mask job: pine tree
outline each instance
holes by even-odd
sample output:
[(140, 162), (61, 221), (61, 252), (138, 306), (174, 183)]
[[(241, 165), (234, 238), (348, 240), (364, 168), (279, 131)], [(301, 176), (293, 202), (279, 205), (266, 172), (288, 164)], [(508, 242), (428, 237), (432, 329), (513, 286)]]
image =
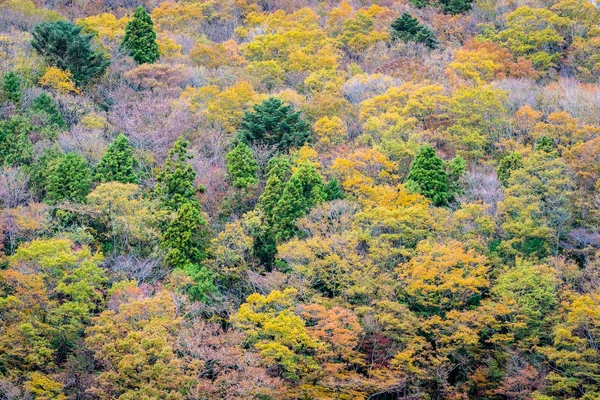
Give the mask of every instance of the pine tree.
[(257, 172), (259, 168), (257, 163), (253, 156), (251, 149), (244, 142), (239, 142), (235, 148), (226, 155), (226, 166), (229, 173), (230, 180), (233, 182), (234, 187), (243, 189), (249, 185), (258, 183)]
[(76, 153), (72, 152), (64, 154), (51, 165), (46, 187), (46, 202), (53, 204), (63, 201), (69, 201), (83, 203), (90, 191), (91, 179), (91, 173), (86, 160)]
[(523, 167), (523, 159), (521, 154), (516, 152), (512, 152), (501, 160), (496, 171), (498, 179), (506, 188), (508, 185), (508, 180), (512, 172)]
[(440, 2), (442, 5), (445, 13), (454, 15), (464, 13), (471, 10), (473, 0), (441, 0)]
[(276, 98), (270, 98), (255, 106), (253, 112), (246, 112), (240, 126), (239, 137), (242, 141), (248, 144), (262, 144), (276, 146), (281, 152), (286, 152), (291, 148), (295, 148), (300, 147), (311, 140), (311, 133), (309, 125), (301, 119), (300, 112), (294, 111), (291, 105), (286, 105), (280, 100)]
[(427, 145), (422, 147), (415, 159), (407, 178), (407, 183), (411, 183), (419, 193), (428, 198), (437, 206), (445, 205), (451, 197), (449, 188), (447, 175), (444, 169), (442, 160), (437, 155), (433, 147)]
[(412, 41), (425, 44), (428, 47), (433, 49), (437, 47), (437, 40), (433, 32), (428, 28), (422, 25), (420, 25), (416, 18), (407, 13), (403, 13), (403, 15), (392, 23), (391, 27), (392, 29), (391, 34), (392, 40), (400, 40), (406, 42)]
[(2, 89), (3, 95), (6, 100), (11, 101), (15, 103), (19, 103), (21, 99), (21, 78), (16, 72), (10, 71), (3, 76)]
[(153, 63), (160, 58), (158, 45), (156, 41), (156, 34), (154, 30), (154, 24), (150, 16), (147, 12), (144, 7), (140, 6), (136, 8), (132, 21), (127, 24), (124, 37), (122, 43), (122, 47), (128, 51), (138, 64)]
[(182, 137), (178, 137), (170, 151), (164, 166), (158, 175), (158, 181), (155, 192), (160, 199), (162, 207), (171, 210), (177, 210), (182, 203), (191, 202), (197, 201), (196, 194), (198, 190), (195, 187), (195, 178), (196, 174), (191, 165), (186, 162), (191, 158), (187, 151), (188, 142)]
[(103, 74), (110, 62), (103, 53), (97, 51), (92, 48), (92, 35), (81, 34), (82, 27), (67, 21), (56, 21), (43, 23), (35, 27), (32, 33), (33, 39), (31, 43), (35, 50), (46, 59), (48, 63), (61, 69), (70, 71), (76, 84), (83, 87), (90, 80)]
[(95, 180), (99, 182), (108, 182), (115, 181), (123, 183), (137, 183), (139, 180), (135, 172), (136, 162), (133, 152), (133, 147), (126, 136), (121, 132), (113, 141), (110, 145), (95, 169)]

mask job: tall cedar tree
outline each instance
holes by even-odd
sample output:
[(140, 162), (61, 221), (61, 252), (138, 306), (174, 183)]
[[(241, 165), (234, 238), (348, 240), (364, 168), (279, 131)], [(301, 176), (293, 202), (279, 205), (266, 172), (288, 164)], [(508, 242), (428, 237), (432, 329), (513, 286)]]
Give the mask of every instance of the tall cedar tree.
[(123, 183), (137, 183), (139, 180), (135, 172), (136, 162), (133, 152), (133, 147), (126, 136), (121, 133), (114, 140), (110, 145), (95, 169), (95, 180), (99, 182), (108, 182), (115, 181)]
[(5, 100), (11, 101), (15, 103), (19, 103), (21, 99), (21, 78), (16, 72), (10, 71), (3, 76), (2, 87), (3, 96)]
[(207, 223), (201, 211), (201, 207), (196, 196), (195, 181), (196, 174), (191, 165), (186, 162), (192, 157), (187, 153), (188, 142), (181, 137), (175, 141), (173, 148), (170, 151), (164, 167), (158, 177), (158, 183), (155, 190), (160, 199), (163, 208), (174, 213), (172, 217), (163, 230), (163, 238), (161, 246), (166, 252), (165, 262), (169, 267), (185, 269), (187, 273), (198, 268), (197, 263), (203, 258), (207, 235), (206, 233)]
[(415, 159), (407, 178), (408, 183), (416, 186), (416, 190), (424, 196), (430, 199), (436, 206), (445, 205), (451, 197), (447, 175), (444, 169), (443, 162), (437, 155), (433, 147), (427, 145), (422, 147)]
[(436, 48), (438, 43), (433, 32), (428, 28), (420, 24), (419, 23), (416, 18), (407, 13), (403, 13), (401, 17), (395, 20), (391, 25), (392, 30), (391, 34), (392, 40), (400, 40), (406, 42), (412, 41), (425, 44), (428, 47), (432, 49)]
[(45, 22), (35, 27), (32, 33), (33, 39), (31, 43), (35, 50), (46, 59), (48, 63), (61, 69), (70, 71), (76, 84), (80, 86), (86, 85), (90, 80), (103, 74), (110, 63), (104, 54), (92, 48), (92, 35), (85, 35), (81, 33), (82, 28), (68, 21)]
[(138, 64), (153, 63), (160, 58), (158, 45), (156, 41), (156, 34), (154, 30), (154, 24), (150, 16), (147, 12), (144, 7), (140, 6), (136, 8), (132, 21), (127, 24), (122, 43), (122, 47), (128, 51)]
[[(163, 208), (171, 210), (176, 210), (184, 203), (197, 201), (196, 194), (197, 190), (194, 183), (196, 174), (191, 165), (186, 162), (192, 157), (187, 153), (188, 142), (182, 137), (178, 137), (170, 151), (164, 166), (158, 175), (158, 183), (154, 191), (160, 199)], [(203, 188), (198, 189), (203, 190)]]
[(299, 110), (294, 112), (291, 105), (286, 105), (280, 100), (276, 98), (270, 98), (255, 106), (253, 112), (246, 112), (240, 126), (239, 137), (242, 141), (248, 144), (262, 144), (276, 146), (279, 151), (286, 152), (291, 148), (301, 147), (304, 144), (311, 141), (311, 133), (309, 125), (301, 119)]
[(42, 93), (37, 97), (35, 98), (32, 104), (31, 110), (32, 114), (40, 115), (44, 117), (45, 123), (54, 129), (63, 129), (67, 127), (67, 125), (64, 119), (60, 113), (54, 101), (51, 96), (46, 93)]
[(257, 172), (259, 167), (253, 156), (252, 150), (244, 142), (239, 142), (235, 148), (226, 155), (226, 165), (230, 178), (235, 188), (244, 188), (249, 185), (258, 183)]
[(46, 194), (46, 201), (51, 204), (55, 204), (62, 201), (70, 201), (79, 203), (83, 203), (90, 191), (91, 179), (91, 173), (86, 160), (76, 153), (70, 152), (61, 156), (57, 161), (50, 166), (50, 172), (47, 179)]

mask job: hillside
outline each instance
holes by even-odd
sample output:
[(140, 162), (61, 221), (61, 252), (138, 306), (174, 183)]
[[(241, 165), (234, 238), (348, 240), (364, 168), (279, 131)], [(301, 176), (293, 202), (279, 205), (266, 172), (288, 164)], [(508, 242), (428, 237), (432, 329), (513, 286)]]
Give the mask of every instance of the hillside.
[(587, 0), (383, 0), (379, 1), (221, 0), (0, 0), (0, 400), (212, 400), (216, 399), (459, 400), (600, 400), (600, 9)]

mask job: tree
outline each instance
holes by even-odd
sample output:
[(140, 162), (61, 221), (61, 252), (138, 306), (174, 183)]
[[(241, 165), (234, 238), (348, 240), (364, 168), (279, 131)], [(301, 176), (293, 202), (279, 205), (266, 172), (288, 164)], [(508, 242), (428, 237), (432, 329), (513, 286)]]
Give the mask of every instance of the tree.
[(154, 30), (154, 24), (150, 16), (147, 12), (144, 7), (140, 6), (136, 8), (132, 21), (127, 24), (125, 31), (125, 35), (122, 42), (122, 47), (128, 51), (138, 64), (149, 63), (153, 63), (160, 58), (158, 45), (156, 41), (156, 34)]
[(74, 152), (70, 152), (63, 155), (50, 166), (50, 172), (47, 179), (46, 186), (46, 201), (51, 204), (55, 204), (64, 201), (72, 201), (78, 203), (83, 203), (90, 190), (91, 182), (91, 173), (86, 161), (83, 157)]
[(19, 103), (21, 99), (21, 78), (18, 74), (13, 71), (10, 71), (3, 75), (2, 90), (4, 98), (15, 103)]
[[(183, 204), (189, 202), (197, 202), (196, 194), (198, 190), (195, 187), (195, 172), (190, 164), (186, 162), (191, 157), (187, 151), (188, 143), (183, 137), (179, 137), (170, 150), (164, 166), (160, 171), (157, 178), (158, 182), (155, 188), (155, 192), (160, 199), (162, 207), (171, 210), (176, 210)], [(198, 189), (203, 191), (203, 188)]]
[(161, 245), (166, 252), (165, 259), (165, 263), (172, 268), (185, 268), (190, 264), (198, 264), (204, 257), (204, 251), (206, 235), (203, 229), (207, 225), (198, 204), (188, 202), (182, 204), (178, 209), (168, 224), (163, 234)]
[(447, 165), (447, 173), (449, 188), (449, 192), (451, 197), (453, 197), (461, 192), (462, 189), (461, 180), (466, 170), (466, 161), (460, 155), (456, 155)]
[(61, 69), (70, 71), (77, 85), (84, 86), (92, 79), (102, 75), (110, 63), (104, 54), (92, 48), (92, 35), (85, 35), (81, 33), (82, 28), (68, 21), (44, 22), (35, 27), (32, 33), (33, 38), (31, 43), (35, 50), (46, 59), (48, 63)]
[(299, 110), (294, 112), (291, 105), (286, 105), (280, 100), (276, 98), (270, 98), (255, 106), (253, 112), (246, 112), (244, 117), (240, 125), (240, 129), (238, 135), (241, 141), (250, 144), (260, 144), (274, 146), (279, 150), (286, 153), (290, 148), (299, 148), (305, 143), (311, 141), (311, 133), (309, 125), (301, 119)]
[(226, 155), (226, 165), (231, 180), (236, 188), (242, 189), (249, 185), (258, 183), (258, 179), (256, 175), (259, 167), (253, 156), (251, 149), (243, 142), (239, 142), (235, 148)]
[(0, 120), (0, 165), (9, 165), (9, 166), (29, 164), (33, 158), (33, 145), (28, 136), (32, 128), (28, 120), (19, 116), (15, 116), (7, 120)]
[(139, 179), (135, 172), (135, 168), (137, 163), (133, 153), (133, 147), (126, 136), (121, 132), (113, 141), (110, 145), (95, 169), (95, 180), (99, 182), (110, 182), (114, 181), (124, 183), (137, 183)]
[(56, 104), (51, 96), (46, 93), (42, 93), (35, 98), (32, 104), (30, 112), (36, 119), (41, 118), (43, 122), (37, 127), (43, 131), (47, 131), (51, 132), (46, 136), (56, 137), (56, 132), (67, 127), (66, 123), (59, 111)]
[(439, 0), (442, 5), (445, 13), (454, 15), (464, 13), (468, 11), (472, 8), (472, 4), (473, 0)]
[(443, 161), (437, 155), (434, 148), (429, 145), (422, 147), (415, 159), (407, 178), (407, 184), (414, 185), (415, 190), (432, 201), (436, 205), (445, 205), (450, 198), (450, 191), (447, 174), (443, 167)]
[(391, 25), (392, 31), (391, 36), (393, 40), (398, 40), (406, 42), (412, 41), (425, 44), (429, 48), (433, 49), (437, 47), (437, 40), (433, 32), (428, 28), (420, 24), (419, 23), (416, 18), (407, 13), (403, 13), (401, 17), (395, 20)]
[(497, 174), (498, 178), (506, 188), (508, 185), (508, 180), (510, 176), (513, 171), (523, 167), (523, 162), (521, 153), (513, 152), (501, 160), (497, 168)]

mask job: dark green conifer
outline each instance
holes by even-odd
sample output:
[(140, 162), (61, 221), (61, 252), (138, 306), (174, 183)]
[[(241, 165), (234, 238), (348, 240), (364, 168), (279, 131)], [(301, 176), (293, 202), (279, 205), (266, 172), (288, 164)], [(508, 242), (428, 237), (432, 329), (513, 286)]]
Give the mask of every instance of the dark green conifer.
[(133, 147), (126, 136), (121, 132), (113, 141), (110, 145), (95, 169), (95, 180), (99, 182), (108, 182), (115, 181), (123, 183), (137, 183), (139, 179), (135, 172), (136, 162), (133, 151)]
[(154, 24), (150, 16), (143, 6), (136, 7), (136, 9), (132, 20), (127, 24), (124, 37), (122, 42), (122, 46), (135, 60), (138, 64), (149, 63), (153, 63), (160, 58), (158, 45), (156, 41), (156, 33), (154, 29)]
[(451, 197), (448, 182), (448, 178), (441, 159), (436, 153), (432, 146), (427, 145), (422, 147), (415, 159), (407, 178), (408, 183), (421, 194), (431, 200), (436, 206), (445, 205)]
[(276, 146), (281, 152), (286, 152), (291, 148), (301, 147), (305, 143), (311, 141), (311, 133), (309, 125), (301, 119), (300, 112), (293, 110), (291, 105), (286, 105), (280, 100), (276, 98), (269, 98), (262, 103), (254, 106), (253, 112), (246, 112), (240, 126), (239, 136), (240, 140), (248, 144), (262, 144)]
[(412, 41), (425, 44), (428, 47), (433, 49), (437, 47), (437, 40), (433, 32), (428, 28), (420, 24), (417, 19), (405, 12), (402, 16), (394, 21), (391, 26), (391, 36), (393, 40), (400, 40), (406, 42)]
[(21, 78), (16, 72), (10, 71), (3, 76), (2, 86), (2, 90), (3, 96), (6, 100), (11, 101), (15, 103), (19, 103), (21, 99)]
[(32, 33), (33, 39), (31, 43), (35, 50), (46, 59), (48, 63), (61, 69), (70, 71), (76, 84), (82, 86), (92, 79), (103, 74), (110, 62), (104, 54), (92, 48), (92, 36), (81, 34), (82, 28), (68, 21), (44, 22), (35, 27)]
[(91, 173), (86, 160), (76, 153), (70, 152), (63, 155), (50, 165), (50, 170), (46, 185), (46, 201), (51, 204), (55, 204), (64, 201), (70, 201), (79, 203), (83, 203), (90, 191), (91, 179)]
[(0, 166), (5, 165), (12, 166), (29, 164), (33, 158), (33, 145), (28, 135), (32, 128), (28, 120), (20, 116), (14, 116), (7, 120), (0, 120)]
[(508, 186), (508, 180), (512, 172), (523, 167), (523, 159), (521, 154), (516, 152), (512, 152), (501, 160), (496, 171), (498, 179), (505, 187)]

